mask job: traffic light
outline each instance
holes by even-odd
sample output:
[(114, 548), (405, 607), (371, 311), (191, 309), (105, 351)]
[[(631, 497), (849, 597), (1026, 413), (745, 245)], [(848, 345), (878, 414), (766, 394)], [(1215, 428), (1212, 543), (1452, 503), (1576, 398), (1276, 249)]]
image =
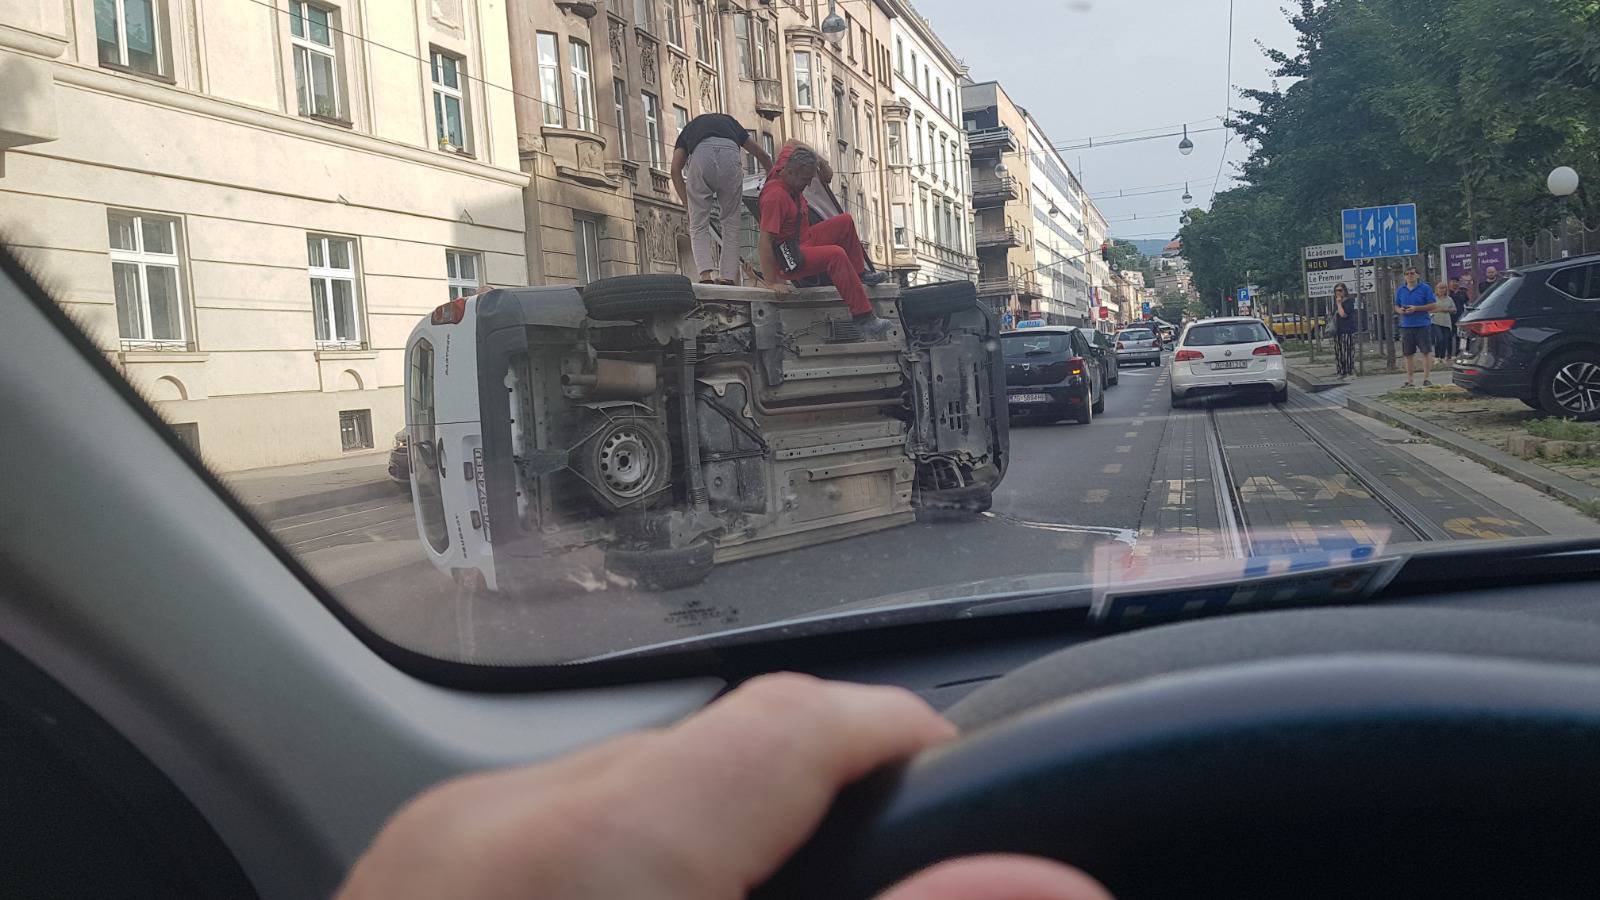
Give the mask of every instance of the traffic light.
[(1108, 241), (1103, 241), (1099, 249), (1103, 260), (1109, 264), (1111, 261), (1111, 243)]

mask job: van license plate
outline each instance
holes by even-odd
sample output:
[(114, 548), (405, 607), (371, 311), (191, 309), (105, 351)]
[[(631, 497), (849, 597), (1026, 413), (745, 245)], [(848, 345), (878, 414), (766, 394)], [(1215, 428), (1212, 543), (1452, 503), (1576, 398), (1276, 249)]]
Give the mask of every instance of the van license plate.
[(1243, 369), (1248, 367), (1249, 361), (1226, 361), (1211, 364), (1211, 369), (1216, 370)]
[(1052, 401), (1050, 395), (1041, 393), (1035, 393), (1033, 394), (1019, 394), (1010, 396), (1010, 402), (1021, 403), (1047, 403)]

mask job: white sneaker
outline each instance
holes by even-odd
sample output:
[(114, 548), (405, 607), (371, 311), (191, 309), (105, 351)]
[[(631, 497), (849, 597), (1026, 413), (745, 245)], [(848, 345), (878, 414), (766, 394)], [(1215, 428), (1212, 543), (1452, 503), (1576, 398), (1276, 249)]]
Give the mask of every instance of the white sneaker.
[(858, 331), (865, 340), (880, 341), (887, 339), (890, 331), (893, 327), (893, 323), (889, 320), (876, 316), (872, 316), (861, 319), (854, 320)]

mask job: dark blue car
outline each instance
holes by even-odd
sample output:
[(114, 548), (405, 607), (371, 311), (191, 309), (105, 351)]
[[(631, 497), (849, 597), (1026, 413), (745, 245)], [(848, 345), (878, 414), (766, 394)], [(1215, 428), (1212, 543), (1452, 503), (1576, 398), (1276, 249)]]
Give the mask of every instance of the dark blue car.
[(1600, 419), (1600, 253), (1525, 267), (1511, 272), (1460, 319), (1460, 327), (1467, 337), (1466, 350), (1453, 363), (1453, 383), (1477, 395), (1514, 397), (1550, 415), (1587, 421)]

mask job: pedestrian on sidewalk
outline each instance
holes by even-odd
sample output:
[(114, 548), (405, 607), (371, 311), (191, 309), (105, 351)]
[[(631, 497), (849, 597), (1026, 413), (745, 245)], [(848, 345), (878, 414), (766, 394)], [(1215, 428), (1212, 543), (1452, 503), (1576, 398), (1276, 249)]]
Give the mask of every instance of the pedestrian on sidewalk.
[(886, 272), (866, 272), (864, 252), (852, 215), (844, 213), (811, 226), (805, 188), (817, 174), (817, 157), (808, 147), (794, 147), (776, 178), (769, 178), (758, 200), (760, 236), (758, 246), (764, 279), (780, 297), (793, 292), (787, 281), (826, 273), (845, 302), (862, 337), (882, 341), (893, 324), (876, 315), (862, 285), (881, 283), (889, 278)]
[(1499, 272), (1497, 268), (1491, 265), (1484, 270), (1484, 280), (1477, 283), (1477, 293), (1475, 302), (1480, 299), (1490, 290), (1499, 285), (1500, 281)]
[(1435, 289), (1436, 300), (1432, 317), (1436, 335), (1434, 354), (1445, 365), (1453, 355), (1454, 339), (1454, 319), (1457, 308), (1452, 294), (1450, 281), (1446, 280), (1438, 283)]
[(1344, 378), (1353, 377), (1355, 373), (1355, 338), (1358, 328), (1358, 313), (1356, 302), (1350, 297), (1344, 284), (1340, 283), (1334, 286), (1333, 300), (1335, 319), (1335, 354), (1337, 377)]
[[(772, 159), (739, 122), (730, 116), (718, 113), (709, 113), (694, 117), (678, 135), (671, 164), (671, 177), (679, 197), (686, 205), (694, 259), (702, 283), (734, 284), (739, 271), (740, 245), (734, 233), (738, 223), (743, 184), (740, 148), (754, 155), (764, 169), (772, 167)], [(720, 254), (714, 254), (710, 218), (713, 202), (717, 207), (722, 234)]]
[(1404, 283), (1396, 289), (1394, 311), (1399, 314), (1402, 351), (1405, 359), (1406, 387), (1414, 387), (1415, 357), (1420, 354), (1422, 358), (1423, 386), (1431, 386), (1431, 370), (1433, 361), (1434, 325), (1431, 316), (1436, 299), (1433, 289), (1425, 283), (1421, 283), (1419, 270), (1413, 266), (1404, 271)]

